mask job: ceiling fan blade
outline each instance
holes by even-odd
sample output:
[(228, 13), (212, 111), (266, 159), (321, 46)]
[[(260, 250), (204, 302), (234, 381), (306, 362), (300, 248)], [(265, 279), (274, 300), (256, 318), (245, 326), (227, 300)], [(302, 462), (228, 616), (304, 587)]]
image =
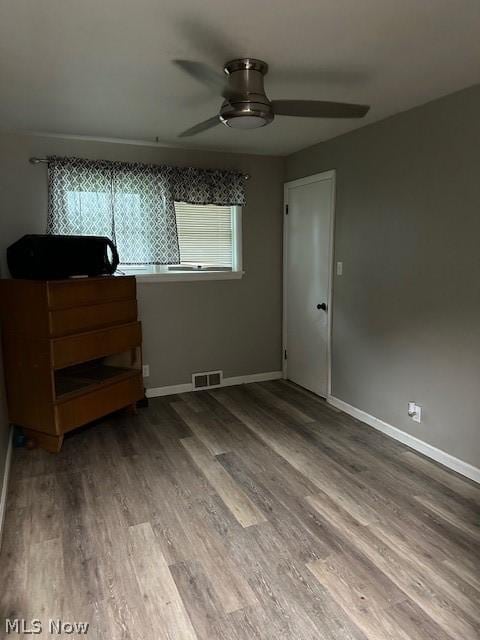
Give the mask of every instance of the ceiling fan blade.
[(274, 100), (272, 103), (275, 114), (289, 116), (320, 118), (360, 118), (366, 115), (370, 108), (370, 106), (337, 102), (306, 100)]
[(192, 127), (181, 133), (178, 137), (187, 137), (192, 136), (214, 127), (221, 123), (218, 115), (215, 116), (196, 125)]
[(215, 91), (220, 93), (221, 96), (227, 99), (231, 98), (232, 94), (229, 90), (227, 77), (217, 72), (204, 63), (187, 60), (176, 59), (172, 61), (175, 64), (192, 77), (198, 81), (206, 85)]

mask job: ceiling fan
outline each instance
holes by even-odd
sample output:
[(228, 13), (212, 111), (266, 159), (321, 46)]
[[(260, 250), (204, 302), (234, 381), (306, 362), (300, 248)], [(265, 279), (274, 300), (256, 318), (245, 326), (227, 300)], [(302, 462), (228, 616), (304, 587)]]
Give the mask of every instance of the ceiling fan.
[(231, 128), (244, 129), (251, 129), (264, 126), (272, 122), (275, 115), (318, 118), (360, 118), (365, 116), (370, 107), (366, 105), (312, 100), (269, 100), (265, 93), (264, 84), (264, 77), (268, 71), (268, 64), (255, 58), (241, 58), (227, 62), (224, 67), (224, 76), (202, 63), (185, 60), (174, 60), (174, 63), (196, 79), (219, 91), (224, 100), (218, 114), (184, 131), (179, 137), (192, 136), (214, 127), (221, 123)]

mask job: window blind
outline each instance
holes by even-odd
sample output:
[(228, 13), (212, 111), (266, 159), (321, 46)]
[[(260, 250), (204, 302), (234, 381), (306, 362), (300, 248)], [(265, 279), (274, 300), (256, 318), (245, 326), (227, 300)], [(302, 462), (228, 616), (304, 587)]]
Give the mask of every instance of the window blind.
[(175, 207), (181, 263), (207, 264), (213, 266), (232, 267), (232, 208), (228, 206), (202, 205), (189, 204), (181, 202), (175, 202)]

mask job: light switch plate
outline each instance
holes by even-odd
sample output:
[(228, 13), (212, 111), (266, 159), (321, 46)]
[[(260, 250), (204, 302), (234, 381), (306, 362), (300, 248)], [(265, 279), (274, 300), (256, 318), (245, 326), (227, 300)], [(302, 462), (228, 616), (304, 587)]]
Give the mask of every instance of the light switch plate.
[(343, 274), (343, 262), (339, 261), (336, 264), (336, 272), (338, 276), (344, 275)]

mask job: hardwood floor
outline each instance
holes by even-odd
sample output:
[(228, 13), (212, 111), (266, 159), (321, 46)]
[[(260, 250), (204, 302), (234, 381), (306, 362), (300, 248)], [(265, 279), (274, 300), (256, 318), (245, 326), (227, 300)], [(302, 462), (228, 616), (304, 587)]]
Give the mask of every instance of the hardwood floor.
[[(287, 382), (279, 381), (155, 399), (135, 416), (120, 414), (66, 438), (61, 454), (15, 449), (0, 566), (0, 613), (1, 617), (88, 622), (90, 639), (221, 640), (478, 640), (480, 636), (480, 487), (409, 450)], [(35, 637), (86, 637), (43, 633)]]

